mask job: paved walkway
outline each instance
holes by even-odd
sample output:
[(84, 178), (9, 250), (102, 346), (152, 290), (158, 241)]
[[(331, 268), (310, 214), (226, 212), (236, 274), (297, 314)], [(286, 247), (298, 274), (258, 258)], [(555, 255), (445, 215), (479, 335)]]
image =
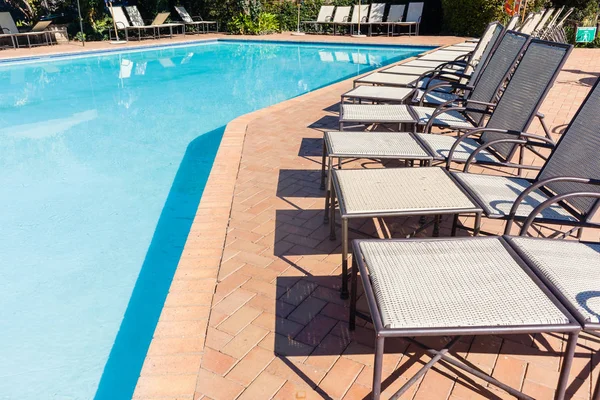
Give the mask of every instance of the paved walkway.
[[(373, 331), (367, 323), (350, 332), (347, 327), (348, 303), (339, 299), (340, 243), (329, 241), (327, 228), (322, 224), (323, 192), (318, 189), (322, 130), (335, 128), (338, 96), (352, 85), (349, 80), (237, 119), (228, 126), (160, 320), (135, 393), (135, 399), (253, 399), (369, 399), (373, 368)], [(561, 335), (537, 335), (533, 336), (464, 337), (457, 354), (490, 374), (538, 399), (551, 399), (559, 372), (560, 352), (565, 345)], [(584, 98), (595, 76), (600, 75), (600, 50), (575, 50), (541, 109), (555, 134), (559, 134)], [(495, 399), (512, 398), (505, 393), (439, 364), (425, 375), (402, 399)], [(401, 341), (390, 340), (384, 359), (384, 399), (389, 397), (429, 358)], [(589, 399), (600, 371), (600, 341), (585, 336), (579, 341), (569, 389), (571, 399)], [(418, 226), (418, 219), (410, 218), (352, 224), (352, 228), (382, 236), (397, 236)], [(447, 44), (455, 38), (386, 39), (393, 43)], [(484, 220), (483, 230), (500, 233), (500, 225)], [(377, 167), (374, 163), (362, 160), (358, 165)], [(443, 223), (442, 236), (448, 233), (448, 220)], [(431, 338), (431, 345), (439, 345), (443, 339)], [(313, 35), (300, 40), (316, 40)], [(541, 132), (536, 124), (531, 130)]]

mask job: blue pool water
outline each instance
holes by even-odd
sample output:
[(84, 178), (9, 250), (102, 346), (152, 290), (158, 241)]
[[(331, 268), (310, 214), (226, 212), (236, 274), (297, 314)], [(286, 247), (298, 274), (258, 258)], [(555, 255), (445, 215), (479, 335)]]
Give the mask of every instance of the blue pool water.
[(357, 47), (330, 45), (258, 43), (229, 41), (9, 64), (0, 65), (0, 399), (130, 399), (226, 123), (234, 118), (380, 66), (428, 50), (423, 47)]

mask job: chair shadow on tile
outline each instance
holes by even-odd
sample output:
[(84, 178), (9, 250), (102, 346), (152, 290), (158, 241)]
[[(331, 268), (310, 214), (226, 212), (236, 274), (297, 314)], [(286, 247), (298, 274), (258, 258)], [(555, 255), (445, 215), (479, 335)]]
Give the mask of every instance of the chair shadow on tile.
[(308, 126), (309, 128), (314, 129), (325, 131), (326, 130), (339, 130), (339, 117), (336, 115), (326, 115), (315, 121)]
[[(295, 380), (309, 386), (325, 399), (331, 398), (326, 385), (318, 386), (341, 356), (355, 363), (372, 368), (374, 357), (374, 332), (371, 324), (359, 319), (355, 331), (348, 330), (348, 302), (339, 298), (340, 276), (311, 276), (289, 276), (277, 278), (278, 296), (273, 350), (280, 362), (279, 368), (285, 368), (295, 375)], [(382, 389), (388, 396), (396, 392), (408, 379), (404, 374), (422, 367), (430, 359), (421, 348), (400, 338), (390, 338), (386, 340), (385, 351), (388, 361), (384, 363), (384, 368)], [(466, 336), (451, 354), (472, 367), (478, 367), (461, 356), (474, 349), (480, 353), (497, 354), (501, 348), (504, 354), (510, 354), (512, 349), (527, 349), (512, 343), (502, 347), (503, 339), (496, 337), (488, 339), (484, 337), (475, 338)], [(469, 390), (489, 399), (499, 399), (503, 397), (481, 384), (472, 377), (446, 363), (442, 363), (434, 370), (451, 380), (458, 379), (456, 384), (464, 386)], [(427, 346), (439, 349), (449, 341), (448, 337), (429, 337), (420, 341)], [(359, 283), (358, 309), (368, 314), (368, 308)], [(372, 378), (370, 370), (362, 379), (362, 384), (369, 385)]]

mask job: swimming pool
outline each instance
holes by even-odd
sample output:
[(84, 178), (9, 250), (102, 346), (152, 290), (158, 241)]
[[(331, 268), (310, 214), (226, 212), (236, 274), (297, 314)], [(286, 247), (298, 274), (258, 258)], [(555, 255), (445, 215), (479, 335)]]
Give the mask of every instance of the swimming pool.
[(424, 47), (360, 46), (259, 42), (215, 41), (204, 43), (13, 63), (0, 63), (0, 265), (0, 399), (125, 399), (130, 398), (226, 124), (236, 117), (429, 49)]

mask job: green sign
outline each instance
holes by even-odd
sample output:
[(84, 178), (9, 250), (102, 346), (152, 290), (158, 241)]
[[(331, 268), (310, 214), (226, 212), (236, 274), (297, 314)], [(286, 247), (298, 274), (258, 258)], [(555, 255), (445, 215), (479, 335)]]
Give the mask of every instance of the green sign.
[(576, 42), (579, 43), (589, 43), (593, 41), (596, 36), (596, 32), (597, 28), (595, 27), (579, 27), (577, 28), (576, 37)]

